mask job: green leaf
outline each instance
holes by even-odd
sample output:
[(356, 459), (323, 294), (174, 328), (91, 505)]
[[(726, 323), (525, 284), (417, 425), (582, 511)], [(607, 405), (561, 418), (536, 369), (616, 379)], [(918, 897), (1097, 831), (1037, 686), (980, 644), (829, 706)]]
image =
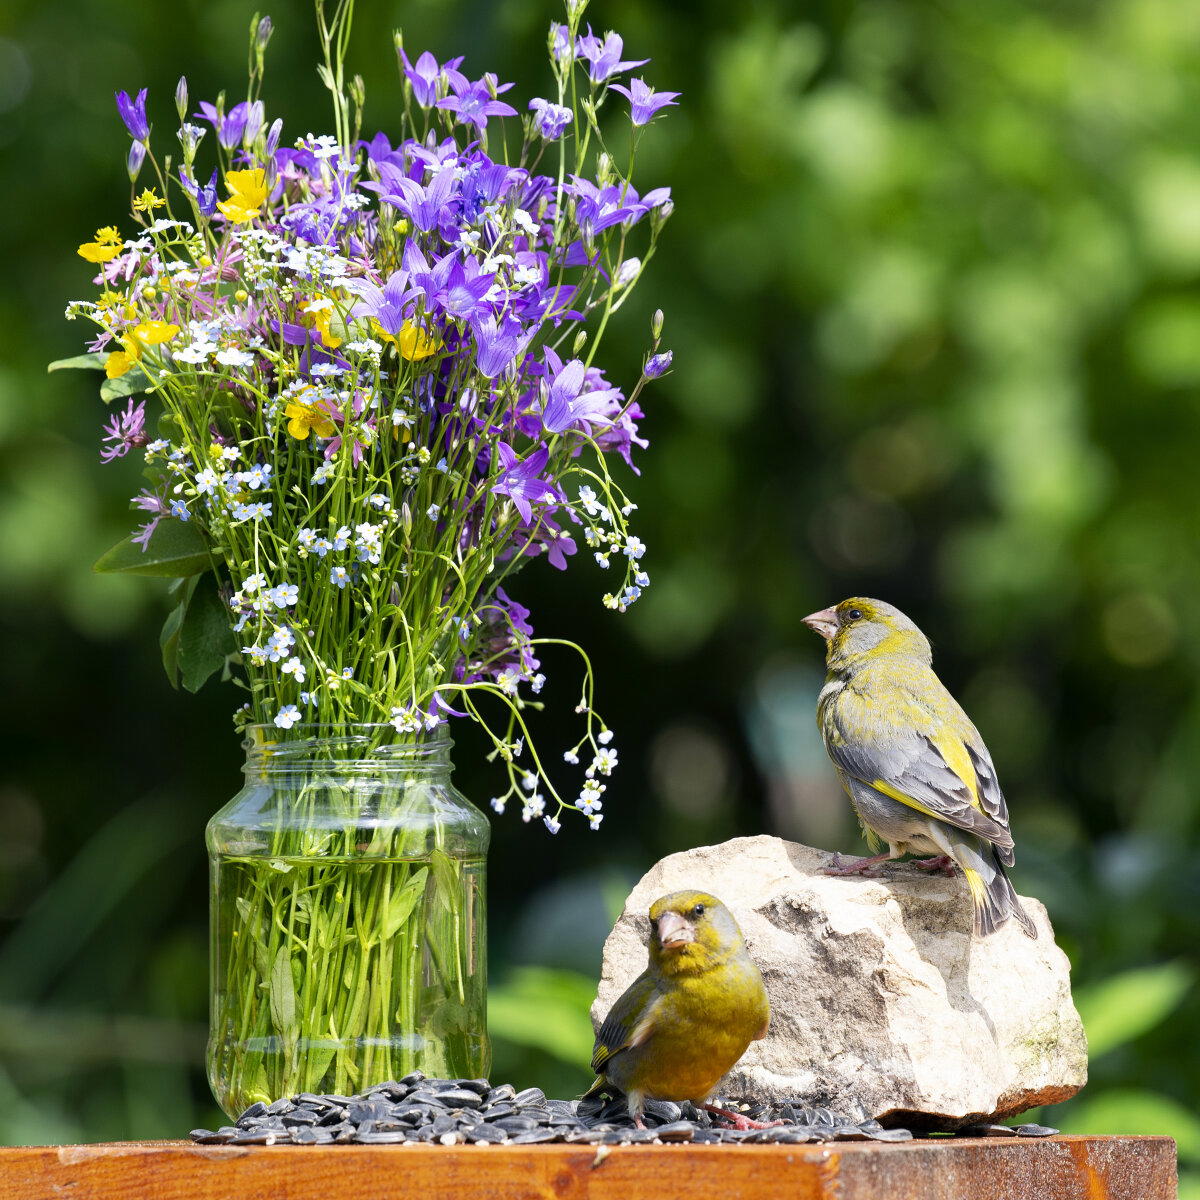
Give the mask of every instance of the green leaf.
[(102, 385), (100, 391), (101, 399), (107, 403), (115, 399), (144, 392), (150, 387), (151, 381), (140, 367), (135, 366), (127, 373), (117, 378), (106, 379)]
[(170, 611), (163, 625), (159, 640), (164, 670), (173, 689), (178, 690), (179, 684), (179, 654), (180, 632), (189, 601), (195, 588), (199, 576), (194, 576), (189, 579), (174, 580), (170, 588), (171, 593), (180, 597), (178, 604)]
[(434, 872), (436, 901), (453, 911), (459, 906), (462, 887), (459, 866), (457, 862), (440, 849), (433, 849), (429, 857)]
[(179, 676), (184, 688), (194, 693), (200, 689), (210, 676), (223, 667), (228, 656), (236, 651), (237, 647), (230, 625), (228, 610), (220, 597), (214, 576), (210, 572), (200, 576), (187, 604), (179, 630), (178, 653)]
[(1075, 1000), (1087, 1034), (1090, 1056), (1095, 1058), (1142, 1035), (1158, 1025), (1174, 1010), (1195, 982), (1195, 969), (1182, 961), (1174, 961), (1127, 971), (1076, 991)]
[(428, 868), (422, 868), (415, 872), (405, 885), (391, 897), (384, 923), (383, 934), (384, 940), (391, 940), (406, 923), (423, 895), (428, 875)]
[(335, 1051), (333, 1047), (325, 1048), (314, 1048), (310, 1041), (307, 1053), (308, 1064), (306, 1077), (311, 1085), (316, 1086), (324, 1076), (334, 1055)]
[(1062, 1119), (1063, 1132), (1088, 1134), (1157, 1135), (1171, 1136), (1177, 1141), (1179, 1157), (1185, 1160), (1200, 1161), (1200, 1120), (1195, 1113), (1172, 1097), (1147, 1090), (1131, 1088), (1117, 1088), (1100, 1092), (1073, 1103)]
[(107, 355), (101, 352), (96, 352), (53, 361), (48, 364), (47, 371), (52, 372), (62, 370), (85, 369), (103, 369), (106, 361)]
[(565, 1062), (575, 1065), (588, 1062), (593, 1048), (594, 1034), (588, 1012), (597, 987), (594, 980), (571, 971), (529, 966), (516, 968), (503, 983), (490, 987), (488, 998), (488, 1025), (493, 1036), (544, 1051)]
[(291, 957), (286, 946), (281, 946), (276, 954), (270, 975), (270, 1005), (273, 1023), (280, 1036), (292, 1040), (297, 1036), (298, 1030), (296, 1019), (296, 994), (292, 971)]
[(131, 535), (105, 553), (92, 567), (98, 573), (124, 573), (157, 577), (180, 578), (197, 574), (210, 568), (211, 558), (204, 537), (193, 523), (171, 518), (162, 518), (145, 549), (133, 542)]
[(178, 658), (180, 631), (186, 607), (186, 601), (181, 603), (171, 610), (164, 623), (159, 638), (163, 667), (172, 688), (178, 691), (179, 683)]

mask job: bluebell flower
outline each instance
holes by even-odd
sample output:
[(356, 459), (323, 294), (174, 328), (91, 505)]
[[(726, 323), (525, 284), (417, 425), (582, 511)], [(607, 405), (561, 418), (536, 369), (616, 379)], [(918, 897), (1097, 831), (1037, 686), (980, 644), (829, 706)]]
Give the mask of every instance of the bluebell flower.
[(438, 85), (441, 80), (458, 74), (457, 68), (463, 60), (461, 56), (448, 60), (444, 66), (439, 64), (433, 54), (428, 51), (423, 52), (418, 58), (415, 66), (411, 63), (402, 45), (397, 48), (403, 65), (404, 73), (412, 89), (414, 97), (419, 105), (424, 108), (432, 107), (438, 99)]
[(452, 76), (451, 85), (454, 94), (440, 99), (436, 103), (436, 107), (455, 113), (459, 123), (471, 125), (480, 130), (486, 129), (488, 118), (492, 116), (516, 116), (516, 110), (509, 105), (496, 99), (496, 95), (511, 88), (513, 84), (491, 85), (487, 78), (471, 82), (464, 81), (460, 85)]
[(118, 112), (130, 135), (135, 141), (144, 142), (149, 138), (150, 128), (146, 114), (147, 88), (142, 88), (134, 99), (130, 98), (129, 94), (123, 90), (114, 94)]
[(621, 55), (623, 51), (623, 38), (611, 30), (607, 33), (603, 41), (591, 33), (590, 25), (588, 34), (579, 38), (576, 49), (578, 56), (587, 62), (589, 77), (594, 83), (604, 82), (614, 75), (645, 64), (650, 59), (621, 61)]
[(502, 469), (499, 477), (490, 490), (493, 494), (509, 496), (524, 522), (529, 523), (532, 518), (532, 502), (561, 499), (559, 491), (553, 483), (540, 477), (548, 462), (549, 452), (545, 445), (541, 445), (522, 461), (513, 448), (505, 442), (499, 442), (496, 448), (499, 455)]
[(631, 80), (629, 88), (619, 84), (611, 85), (612, 90), (623, 94), (630, 101), (632, 122), (635, 127), (645, 126), (663, 107), (676, 105), (676, 98), (682, 93), (674, 92), (657, 92), (646, 84), (644, 80), (639, 78)]
[(535, 98), (529, 102), (529, 109), (536, 113), (535, 124), (544, 141), (553, 142), (561, 138), (566, 128), (574, 118), (571, 108), (556, 104), (542, 98)]

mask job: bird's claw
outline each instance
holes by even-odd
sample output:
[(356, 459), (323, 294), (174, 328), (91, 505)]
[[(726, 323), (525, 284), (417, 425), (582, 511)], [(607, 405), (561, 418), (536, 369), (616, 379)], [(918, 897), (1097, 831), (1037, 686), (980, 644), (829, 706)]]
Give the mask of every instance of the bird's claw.
[(951, 878), (956, 872), (956, 866), (953, 859), (944, 855), (923, 859), (913, 860), (913, 865), (919, 869), (934, 874), (941, 874)]
[(889, 856), (884, 855), (853, 860), (849, 862), (844, 862), (840, 854), (835, 852), (832, 857), (830, 863), (820, 869), (820, 873), (830, 876), (840, 877), (858, 876), (875, 878), (884, 874), (877, 865)]
[(788, 1122), (780, 1120), (767, 1122), (757, 1121), (738, 1113), (714, 1105), (704, 1104), (704, 1109), (710, 1113), (723, 1119), (729, 1127), (740, 1131), (759, 1130), (784, 1125)]

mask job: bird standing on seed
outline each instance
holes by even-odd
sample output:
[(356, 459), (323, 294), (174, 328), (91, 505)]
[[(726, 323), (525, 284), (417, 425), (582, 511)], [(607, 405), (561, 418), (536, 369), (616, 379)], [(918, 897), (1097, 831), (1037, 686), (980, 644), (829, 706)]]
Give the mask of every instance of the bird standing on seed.
[(741, 1058), (751, 1041), (766, 1036), (770, 1009), (761, 974), (750, 956), (736, 920), (719, 899), (700, 891), (681, 891), (660, 898), (650, 907), (649, 967), (615, 1002), (597, 1036), (590, 1068), (599, 1076), (586, 1095), (597, 1095), (612, 1086), (624, 1093), (634, 1123), (641, 1129), (644, 1099), (691, 1101), (743, 1129), (765, 1127), (760, 1123), (706, 1102), (720, 1079)]
[(1012, 916), (1030, 938), (1038, 934), (1019, 902), (1004, 869), (1014, 864), (1013, 838), (1009, 829), (1007, 808), (989, 752), (974, 725), (931, 669), (931, 644), (917, 626), (894, 606), (875, 599), (852, 598), (802, 619), (826, 640), (828, 673), (818, 701), (817, 721), (827, 751), (846, 789), (872, 851), (887, 843), (886, 851), (844, 866), (836, 857), (827, 874), (865, 874), (879, 862), (909, 853), (935, 856), (916, 865), (952, 873), (956, 865), (966, 877), (973, 905), (975, 933), (987, 936)]

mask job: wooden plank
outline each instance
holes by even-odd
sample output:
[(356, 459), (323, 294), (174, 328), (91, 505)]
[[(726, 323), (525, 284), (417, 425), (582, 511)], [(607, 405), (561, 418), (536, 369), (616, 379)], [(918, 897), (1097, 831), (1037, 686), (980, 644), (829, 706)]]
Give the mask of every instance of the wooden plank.
[(1042, 1139), (933, 1139), (900, 1144), (841, 1143), (804, 1146), (434, 1146), (230, 1147), (171, 1142), (0, 1148), (0, 1200), (60, 1200), (64, 1196), (101, 1200), (228, 1200), (452, 1200), (644, 1200), (680, 1196), (692, 1200), (1026, 1200), (1176, 1200), (1175, 1142), (1165, 1137), (1058, 1137)]

